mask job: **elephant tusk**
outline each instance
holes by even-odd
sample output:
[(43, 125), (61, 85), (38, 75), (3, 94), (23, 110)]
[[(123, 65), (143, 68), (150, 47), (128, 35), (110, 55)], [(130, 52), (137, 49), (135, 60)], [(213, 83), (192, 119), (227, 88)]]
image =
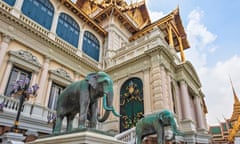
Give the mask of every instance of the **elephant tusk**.
[(107, 106), (106, 100), (107, 102), (107, 98), (106, 94), (104, 94), (103, 101), (103, 105), (105, 110), (112, 111), (113, 111), (113, 107), (111, 106), (109, 106), (111, 107)]
[(107, 106), (106, 100), (107, 102), (107, 98), (106, 94), (104, 94), (103, 101), (103, 105), (105, 110), (112, 111), (115, 116), (120, 117), (121, 115), (114, 110), (113, 106), (109, 106), (111, 107)]
[(113, 114), (117, 117), (121, 117), (123, 115), (121, 115), (114, 110), (112, 110)]

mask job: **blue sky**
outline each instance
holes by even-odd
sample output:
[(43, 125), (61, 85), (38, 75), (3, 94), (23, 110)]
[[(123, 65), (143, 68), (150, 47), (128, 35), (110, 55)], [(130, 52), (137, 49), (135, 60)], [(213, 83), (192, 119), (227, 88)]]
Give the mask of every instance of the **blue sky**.
[(214, 125), (219, 123), (219, 121), (224, 121), (224, 118), (230, 118), (233, 110), (233, 96), (229, 76), (231, 77), (233, 84), (238, 96), (240, 91), (240, 35), (239, 37), (240, 29), (240, 18), (239, 14), (240, 4), (240, 0), (234, 0), (230, 1), (224, 0), (153, 0), (147, 0), (148, 9), (150, 10), (150, 16), (155, 20), (164, 15), (169, 13), (179, 5), (180, 13), (188, 38), (191, 48), (186, 51), (186, 59), (192, 62), (199, 75), (202, 85), (202, 89), (205, 95), (205, 98), (208, 109), (207, 120), (210, 125)]

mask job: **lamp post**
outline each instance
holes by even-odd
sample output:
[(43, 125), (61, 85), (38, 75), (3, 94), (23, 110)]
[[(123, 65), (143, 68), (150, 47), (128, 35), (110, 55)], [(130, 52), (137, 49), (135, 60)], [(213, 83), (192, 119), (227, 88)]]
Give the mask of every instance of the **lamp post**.
[(20, 131), (18, 130), (19, 120), (22, 108), (24, 101), (29, 99), (30, 96), (34, 96), (35, 97), (37, 96), (36, 93), (39, 88), (40, 87), (36, 84), (35, 84), (31, 87), (29, 86), (29, 82), (30, 82), (29, 78), (25, 77), (25, 78), (21, 80), (17, 80), (16, 83), (13, 84), (13, 88), (11, 92), (12, 95), (16, 97), (19, 97), (19, 105), (16, 118), (14, 124), (14, 125), (11, 129), (11, 131), (16, 132)]

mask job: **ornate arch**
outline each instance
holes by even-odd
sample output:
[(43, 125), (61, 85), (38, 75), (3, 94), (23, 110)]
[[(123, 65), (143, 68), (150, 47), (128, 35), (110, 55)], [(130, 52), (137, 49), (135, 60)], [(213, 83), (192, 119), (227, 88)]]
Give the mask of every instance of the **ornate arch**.
[(143, 84), (141, 79), (137, 78), (131, 78), (126, 81), (125, 81), (121, 87), (120, 92), (120, 113), (122, 116), (120, 119), (120, 132), (127, 130), (135, 126), (138, 120), (142, 118), (144, 114), (144, 101), (143, 92)]

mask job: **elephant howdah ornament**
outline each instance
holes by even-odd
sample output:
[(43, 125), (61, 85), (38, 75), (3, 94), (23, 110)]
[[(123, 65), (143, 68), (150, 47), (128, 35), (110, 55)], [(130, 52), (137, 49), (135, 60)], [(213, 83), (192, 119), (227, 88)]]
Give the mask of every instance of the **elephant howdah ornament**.
[[(79, 123), (78, 128), (85, 128), (85, 123), (87, 119), (89, 122), (89, 127), (94, 128), (96, 127), (97, 119), (100, 123), (106, 121), (109, 116), (111, 110), (115, 116), (120, 117), (120, 116), (114, 109), (112, 105), (113, 99), (113, 82), (109, 75), (104, 72), (99, 72), (95, 73), (89, 73), (84, 80), (78, 81), (71, 84), (59, 95), (57, 103), (57, 110), (56, 108), (57, 116), (56, 123), (54, 128), (53, 133), (56, 134), (60, 133), (63, 119), (66, 115), (67, 119), (67, 132), (72, 132), (72, 126), (73, 120), (76, 114), (79, 113)], [(103, 96), (103, 105), (105, 112), (101, 118), (98, 112), (98, 99)]]
[(146, 136), (154, 134), (157, 134), (157, 138), (158, 144), (164, 144), (165, 142), (165, 140), (164, 127), (169, 126), (170, 126), (173, 133), (172, 138), (168, 140), (170, 140), (173, 139), (178, 132), (174, 118), (174, 114), (167, 110), (163, 110), (163, 111), (149, 115), (139, 120), (136, 125), (136, 140), (137, 140), (136, 144), (142, 144), (142, 139)]

